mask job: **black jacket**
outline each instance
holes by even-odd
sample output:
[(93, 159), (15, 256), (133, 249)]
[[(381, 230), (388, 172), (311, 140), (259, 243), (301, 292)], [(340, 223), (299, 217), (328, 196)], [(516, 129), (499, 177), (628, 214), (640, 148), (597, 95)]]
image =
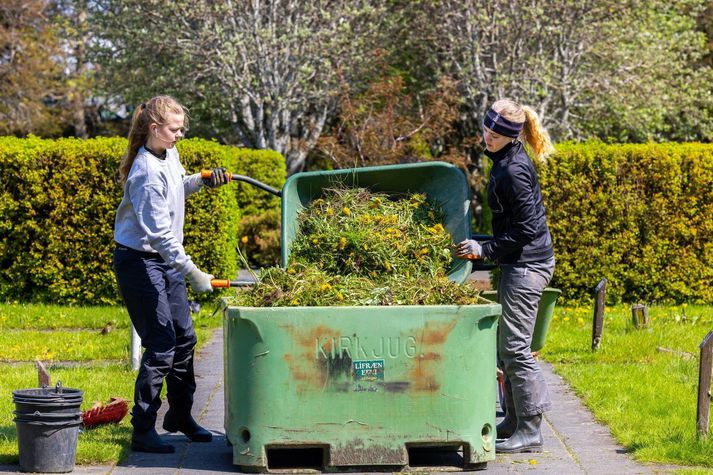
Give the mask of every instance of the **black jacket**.
[(493, 240), (482, 243), (483, 256), (500, 264), (510, 264), (546, 260), (554, 255), (551, 236), (547, 227), (545, 210), (536, 171), (521, 142), (517, 141), (507, 145), (495, 153), (485, 152), (493, 161), (488, 188), (488, 203), (492, 213)]

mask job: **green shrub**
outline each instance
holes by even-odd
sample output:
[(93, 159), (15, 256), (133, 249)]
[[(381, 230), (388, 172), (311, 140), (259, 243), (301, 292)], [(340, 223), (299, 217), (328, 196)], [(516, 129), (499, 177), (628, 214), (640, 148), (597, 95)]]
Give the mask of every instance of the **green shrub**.
[(601, 278), (608, 278), (607, 297), (610, 302), (713, 302), (713, 163), (713, 144), (663, 144), (609, 145), (599, 142), (588, 142), (581, 144), (560, 144), (546, 166), (539, 166), (539, 176), (547, 209), (548, 221), (553, 237), (557, 264), (551, 285), (563, 289), (564, 297), (572, 301), (591, 300), (593, 289)]
[(241, 248), (251, 267), (263, 267), (278, 266), (281, 262), (280, 241), (281, 219), (279, 208), (271, 208), (264, 213), (259, 215), (248, 215), (244, 216), (240, 223)]
[[(43, 140), (35, 137), (24, 139), (0, 136), (0, 299), (77, 304), (107, 304), (119, 301), (112, 269), (113, 231), (115, 212), (122, 195), (117, 174), (118, 164), (126, 146), (126, 139), (116, 138)], [(255, 204), (246, 210), (238, 203), (248, 203), (232, 185), (215, 190), (204, 191), (187, 199), (185, 245), (188, 253), (201, 268), (220, 277), (234, 277), (238, 265), (236, 252), (238, 224), (243, 213), (261, 211)], [(219, 165), (238, 173), (249, 170), (255, 178), (278, 184), (281, 170), (284, 178), (284, 163), (278, 153), (234, 148), (199, 139), (181, 141), (178, 146), (183, 165), (189, 173)]]

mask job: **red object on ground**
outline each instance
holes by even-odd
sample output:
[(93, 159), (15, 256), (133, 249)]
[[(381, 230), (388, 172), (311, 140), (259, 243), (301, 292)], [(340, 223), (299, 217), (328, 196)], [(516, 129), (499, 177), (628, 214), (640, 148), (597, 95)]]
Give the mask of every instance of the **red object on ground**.
[(84, 427), (94, 427), (102, 424), (113, 423), (118, 423), (125, 417), (128, 412), (128, 405), (125, 399), (116, 397), (112, 397), (108, 404), (96, 403), (92, 409), (83, 412), (82, 417)]

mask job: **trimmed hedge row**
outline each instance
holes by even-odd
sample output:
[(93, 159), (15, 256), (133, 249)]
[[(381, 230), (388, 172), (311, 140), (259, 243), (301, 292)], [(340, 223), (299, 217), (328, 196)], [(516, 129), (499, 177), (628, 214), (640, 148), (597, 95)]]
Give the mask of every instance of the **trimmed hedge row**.
[[(609, 282), (607, 293), (609, 302), (713, 302), (713, 144), (686, 144), (607, 145), (596, 141), (582, 144), (561, 144), (546, 166), (538, 167), (558, 264), (551, 285), (562, 289), (567, 301), (590, 301), (594, 285), (604, 276)], [(111, 266), (114, 214), (123, 192), (117, 182), (117, 167), (127, 141), (120, 138), (42, 140), (38, 138), (0, 137), (0, 299), (78, 304), (116, 303), (118, 299)], [(233, 276), (239, 264), (236, 248), (239, 244), (254, 264), (273, 265), (277, 255), (280, 199), (244, 183), (201, 192), (187, 201), (185, 242), (188, 252), (202, 269), (222, 277)], [(189, 139), (178, 144), (184, 167), (190, 172), (219, 165), (280, 188), (285, 181), (284, 159), (276, 152), (239, 149), (199, 139)]]
[(547, 209), (548, 221), (553, 237), (557, 264), (551, 286), (562, 289), (564, 298), (570, 301), (591, 301), (593, 289), (601, 278), (607, 278), (607, 301), (612, 302), (682, 302), (713, 303), (713, 144), (654, 144), (608, 145), (597, 141), (580, 144), (560, 144), (546, 166), (537, 167)]
[[(119, 301), (112, 269), (113, 231), (115, 212), (122, 195), (117, 170), (120, 159), (126, 148), (126, 140), (121, 138), (73, 139), (47, 140), (34, 137), (23, 139), (0, 136), (0, 299), (78, 304), (111, 304)], [(205, 190), (187, 200), (185, 235), (184, 242), (188, 253), (202, 269), (219, 277), (233, 277), (238, 267), (238, 228), (241, 217), (250, 213), (259, 213), (260, 207), (251, 206), (251, 200), (259, 201), (263, 209), (278, 206), (280, 201), (255, 197), (255, 192), (230, 185), (214, 190)], [(285, 180), (284, 161), (277, 152), (239, 149), (200, 139), (190, 139), (179, 142), (178, 147), (184, 167), (189, 173), (221, 165), (236, 173), (246, 174), (279, 188)]]

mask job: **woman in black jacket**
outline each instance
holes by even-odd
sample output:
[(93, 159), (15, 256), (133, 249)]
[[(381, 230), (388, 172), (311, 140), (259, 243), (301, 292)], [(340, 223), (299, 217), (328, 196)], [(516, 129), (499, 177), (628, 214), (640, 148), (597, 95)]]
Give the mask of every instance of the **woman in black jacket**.
[(505, 377), (505, 401), (506, 417), (497, 427), (496, 453), (538, 452), (542, 450), (543, 440), (540, 428), (543, 413), (552, 407), (544, 377), (530, 350), (539, 301), (543, 291), (551, 279), (555, 265), (552, 241), (546, 222), (545, 210), (536, 171), (531, 159), (544, 160), (553, 150), (549, 137), (532, 109), (510, 100), (499, 100), (487, 111), (484, 121), (485, 154), (493, 161), (488, 188), (488, 203), (492, 211), (493, 240), (481, 243), (471, 239), (460, 243), (458, 256), (475, 256), (492, 260), (499, 265), (501, 272), (498, 288), (498, 300), (503, 308), (498, 330), (498, 365)]

